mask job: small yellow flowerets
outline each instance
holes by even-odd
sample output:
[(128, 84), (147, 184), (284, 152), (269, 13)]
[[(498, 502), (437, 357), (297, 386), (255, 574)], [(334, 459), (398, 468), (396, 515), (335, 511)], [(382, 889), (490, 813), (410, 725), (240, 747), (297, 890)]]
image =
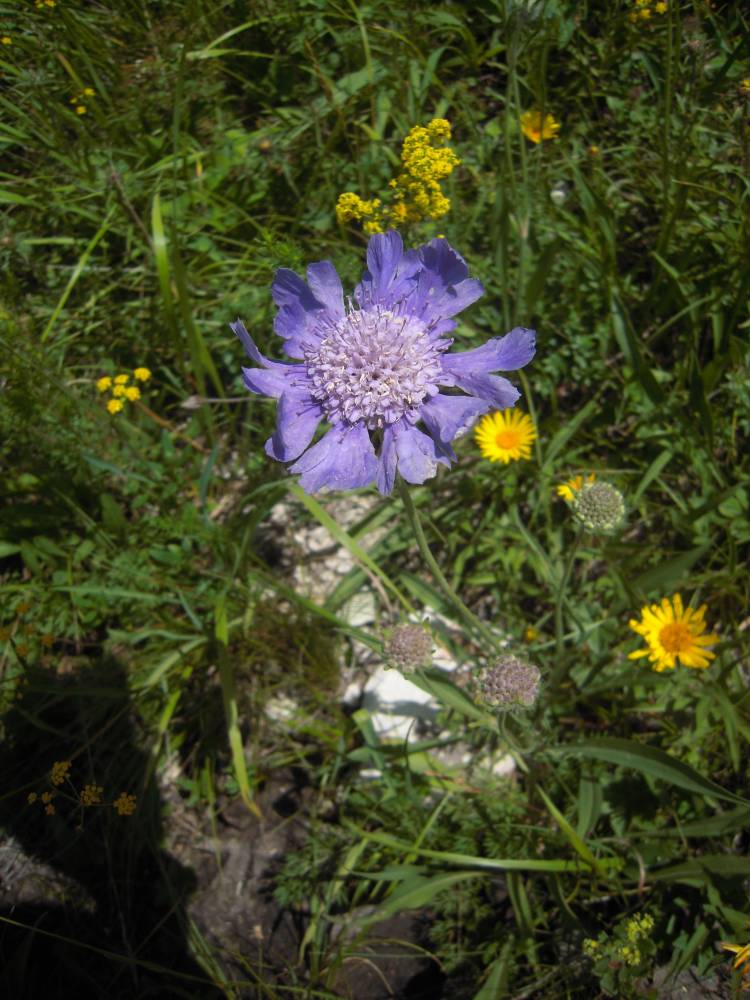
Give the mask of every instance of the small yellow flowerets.
[[(121, 373), (114, 376), (105, 375), (96, 380), (96, 388), (99, 393), (111, 392), (111, 396), (106, 405), (107, 411), (114, 416), (125, 408), (125, 401), (134, 402), (141, 398), (141, 390), (139, 386), (128, 384), (131, 377), (129, 373)], [(132, 376), (137, 382), (145, 383), (153, 377), (150, 369), (140, 366), (133, 371)]]
[[(652, 18), (651, 0), (635, 0), (633, 9), (628, 13), (628, 17), (631, 22), (646, 21)], [(660, 15), (665, 14), (668, 10), (668, 3), (664, 0), (659, 0), (653, 6), (653, 13)]]
[(71, 761), (68, 760), (64, 761), (59, 761), (54, 763), (50, 772), (50, 780), (53, 785), (60, 786), (68, 778), (71, 767)]
[(414, 126), (404, 140), (401, 153), (402, 171), (388, 183), (394, 200), (384, 207), (380, 199), (365, 200), (350, 191), (339, 196), (336, 212), (339, 222), (362, 221), (365, 233), (371, 234), (425, 220), (436, 220), (447, 214), (450, 209), (450, 201), (443, 193), (440, 185), (462, 161), (447, 144), (451, 137), (450, 123), (444, 119), (434, 119), (426, 126)]
[(114, 808), (120, 816), (130, 816), (135, 812), (136, 806), (136, 797), (132, 795), (123, 792), (113, 803)]

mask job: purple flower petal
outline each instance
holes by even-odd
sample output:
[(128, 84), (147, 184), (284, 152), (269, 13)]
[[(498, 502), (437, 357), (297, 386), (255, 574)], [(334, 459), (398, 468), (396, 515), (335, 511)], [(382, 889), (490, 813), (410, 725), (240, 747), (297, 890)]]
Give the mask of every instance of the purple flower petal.
[(483, 286), (478, 280), (468, 278), (468, 268), (464, 260), (445, 239), (434, 239), (419, 250), (422, 265), (409, 304), (410, 311), (421, 318), (429, 326), (457, 314), (474, 302), (483, 294)]
[(457, 376), (471, 375), (475, 373), (518, 370), (530, 362), (535, 353), (535, 330), (517, 327), (504, 336), (493, 338), (479, 348), (443, 357), (443, 369)]
[[(468, 430), (478, 418), (491, 408), (491, 404), (481, 399), (459, 395), (449, 396), (439, 393), (421, 406), (421, 418), (431, 435), (438, 445), (446, 447), (456, 438)], [(452, 449), (445, 452), (453, 458)]]
[(301, 473), (300, 485), (307, 493), (313, 493), (324, 487), (335, 490), (359, 488), (369, 485), (375, 480), (378, 464), (366, 427), (362, 423), (351, 426), (337, 425), (327, 432), (323, 438), (305, 452), (289, 470), (293, 473)]
[(468, 393), (488, 402), (495, 408), (502, 409), (513, 407), (520, 396), (520, 392), (505, 377), (489, 374), (475, 373), (477, 374), (458, 375), (454, 376), (454, 384)]
[(343, 290), (340, 279), (333, 264), (326, 260), (309, 266), (306, 273), (308, 285), (316, 300), (324, 306), (333, 320), (342, 320), (345, 316)]
[(435, 475), (438, 463), (450, 465), (448, 458), (437, 451), (435, 443), (432, 438), (412, 426), (403, 418), (385, 428), (382, 453), (377, 481), (381, 493), (389, 494), (393, 487), (396, 473), (400, 474), (408, 483), (420, 484)]
[(322, 408), (310, 396), (305, 390), (300, 391), (285, 391), (280, 399), (277, 417), (277, 428), (274, 434), (266, 443), (265, 450), (269, 456), (279, 461), (290, 461), (298, 458), (310, 443), (323, 416)]
[[(280, 309), (274, 321), (274, 329), (285, 341), (285, 351), (290, 357), (303, 358), (306, 350), (315, 350), (326, 328), (340, 317), (336, 310), (335, 293), (325, 269), (328, 262), (321, 262), (313, 273), (313, 280), (319, 292), (326, 299), (322, 302), (303, 279), (292, 270), (284, 268), (277, 269), (272, 286), (272, 297)], [(327, 302), (333, 303), (333, 311), (329, 310)]]
[(404, 252), (402, 239), (398, 232), (392, 230), (382, 234), (377, 234), (372, 237), (368, 245), (367, 256), (367, 268), (354, 293), (355, 300), (361, 307), (383, 303), (391, 307), (400, 303), (412, 290), (414, 283), (413, 279), (420, 266), (418, 253), (412, 250)]
[(293, 387), (304, 388), (309, 381), (304, 365), (273, 361), (263, 356), (248, 333), (242, 321), (238, 319), (229, 326), (242, 342), (249, 357), (258, 364), (262, 365), (262, 369), (250, 368), (243, 368), (243, 376), (246, 387), (252, 392), (277, 398), (285, 391)]

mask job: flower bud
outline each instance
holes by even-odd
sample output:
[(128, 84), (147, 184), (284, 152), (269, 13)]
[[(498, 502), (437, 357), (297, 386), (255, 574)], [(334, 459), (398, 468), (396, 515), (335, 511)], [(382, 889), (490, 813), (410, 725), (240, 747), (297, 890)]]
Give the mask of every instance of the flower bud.
[(429, 666), (432, 659), (433, 642), (430, 635), (423, 626), (415, 624), (403, 624), (395, 627), (385, 643), (385, 656), (388, 666), (396, 668), (405, 673), (410, 673), (421, 667)]
[(538, 667), (514, 655), (510, 654), (503, 657), (493, 665), (485, 668), (479, 674), (478, 685), (481, 698), (487, 705), (503, 710), (509, 710), (515, 708), (530, 708), (538, 698), (541, 676)]
[(596, 481), (582, 485), (575, 493), (573, 500), (573, 512), (579, 523), (589, 530), (595, 532), (608, 533), (616, 531), (623, 524), (626, 509), (622, 493), (607, 482)]

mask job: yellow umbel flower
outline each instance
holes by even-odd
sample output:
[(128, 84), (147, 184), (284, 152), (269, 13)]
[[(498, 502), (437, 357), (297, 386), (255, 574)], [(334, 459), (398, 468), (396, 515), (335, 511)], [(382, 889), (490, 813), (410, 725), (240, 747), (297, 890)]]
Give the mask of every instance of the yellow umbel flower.
[(538, 435), (530, 417), (515, 409), (507, 409), (489, 414), (482, 418), (475, 431), (475, 436), (483, 456), (491, 461), (497, 461), (507, 464), (511, 461), (531, 458), (531, 445)]
[(134, 378), (138, 381), (145, 382), (149, 380), (152, 376), (151, 372), (148, 368), (144, 367), (138, 367), (133, 371)]
[(68, 778), (71, 766), (71, 761), (58, 761), (53, 764), (50, 774), (50, 780), (53, 785), (58, 786), (62, 784)]
[(698, 610), (683, 607), (682, 599), (679, 593), (672, 598), (663, 598), (660, 604), (646, 605), (641, 610), (641, 620), (630, 619), (629, 627), (645, 638), (648, 648), (630, 653), (629, 659), (648, 658), (656, 672), (674, 668), (678, 659), (686, 667), (705, 669), (716, 655), (708, 647), (720, 642), (716, 633), (705, 634), (706, 626), (704, 619), (707, 607), (704, 603)]
[(109, 376), (103, 376), (97, 380), (96, 384), (96, 388), (98, 392), (102, 393), (108, 390), (112, 384), (112, 378)]
[(136, 797), (132, 795), (123, 792), (113, 803), (113, 805), (119, 816), (130, 816), (135, 812), (136, 806)]
[(581, 489), (584, 484), (593, 484), (596, 480), (596, 475), (592, 473), (587, 476), (578, 475), (568, 480), (563, 484), (556, 486), (556, 494), (569, 502), (574, 501), (574, 494)]
[(108, 401), (107, 405), (107, 409), (110, 414), (114, 415), (123, 410), (124, 404), (122, 399), (113, 398)]
[(539, 110), (532, 110), (523, 113), (520, 119), (521, 130), (528, 139), (536, 144), (543, 141), (556, 138), (561, 126), (551, 114), (542, 115)]
[(81, 804), (85, 807), (89, 807), (101, 803), (103, 791), (103, 787), (92, 784), (85, 785), (80, 794), (80, 798)]

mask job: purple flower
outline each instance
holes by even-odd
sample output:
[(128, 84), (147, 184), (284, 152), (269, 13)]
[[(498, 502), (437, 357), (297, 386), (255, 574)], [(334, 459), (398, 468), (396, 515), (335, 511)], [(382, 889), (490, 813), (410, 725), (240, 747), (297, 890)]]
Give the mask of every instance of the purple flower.
[[(294, 463), (289, 471), (301, 474), (300, 485), (309, 494), (321, 489), (353, 489), (376, 483), (381, 493), (390, 494), (397, 475), (416, 485), (435, 475), (438, 463), (448, 466), (456, 457), (450, 443), (489, 410), (513, 407), (520, 393), (507, 379), (491, 373), (521, 369), (535, 353), (535, 331), (520, 327), (473, 350), (448, 355), (453, 340), (444, 335), (456, 328), (455, 316), (484, 294), (481, 282), (469, 278), (466, 262), (444, 239), (435, 239), (416, 250), (405, 251), (399, 233), (392, 231), (371, 237), (367, 252), (367, 271), (354, 293), (355, 305), (345, 306), (341, 282), (331, 261), (322, 261), (307, 268), (307, 283), (290, 269), (277, 270), (271, 293), (279, 309), (273, 328), (285, 341), (285, 353), (299, 363), (276, 362), (262, 356), (239, 318), (232, 327), (258, 368), (242, 368), (248, 390), (279, 399), (277, 429), (264, 448), (275, 460)], [(311, 443), (321, 420), (332, 426), (315, 444)]]

